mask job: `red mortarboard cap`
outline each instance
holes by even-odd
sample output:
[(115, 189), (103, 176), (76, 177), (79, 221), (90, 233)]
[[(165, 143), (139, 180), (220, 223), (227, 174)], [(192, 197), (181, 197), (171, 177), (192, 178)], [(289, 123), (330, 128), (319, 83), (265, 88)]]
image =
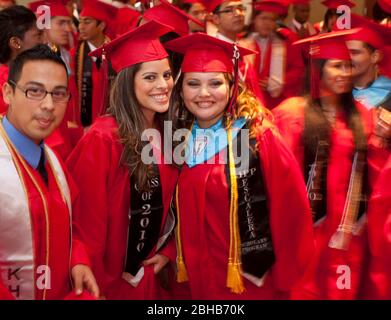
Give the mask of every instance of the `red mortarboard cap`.
[(110, 61), (114, 70), (118, 73), (121, 70), (125, 68), (139, 63), (157, 60), (160, 60), (169, 56), (160, 42), (159, 37), (173, 30), (170, 26), (164, 25), (152, 20), (130, 31), (123, 34), (117, 38), (90, 53), (89, 55), (98, 57), (102, 56), (103, 52)]
[(354, 28), (358, 28), (357, 32), (347, 36), (346, 40), (358, 40), (367, 43), (376, 49), (383, 50), (385, 45), (391, 45), (391, 28), (381, 25), (363, 17), (356, 14), (351, 14), (351, 26)]
[(117, 13), (115, 21), (116, 23), (116, 31), (117, 35), (123, 34), (124, 33), (136, 27), (138, 23), (141, 16), (139, 12), (134, 9), (127, 7), (123, 7), (118, 9), (118, 13)]
[(352, 2), (348, 0), (324, 0), (326, 1), (322, 1), (322, 4), (330, 9), (337, 9), (339, 6), (344, 5), (345, 5), (351, 8), (356, 6), (355, 5), (353, 2)]
[(199, 3), (204, 4), (203, 0), (183, 0), (182, 3), (187, 3), (192, 4)]
[(261, 0), (261, 1), (253, 3), (253, 6), (255, 10), (260, 11), (273, 12), (278, 14), (279, 15), (283, 15), (287, 14), (289, 6), (289, 2), (286, 0)]
[(309, 4), (310, 0), (291, 0), (290, 3), (293, 4)]
[(310, 43), (310, 50), (309, 54), (312, 59), (333, 59), (350, 60), (350, 54), (345, 42), (347, 37), (352, 34), (357, 32), (357, 29), (350, 29), (348, 30), (335, 31), (306, 38), (295, 42), (294, 45), (302, 44), (306, 43)]
[(67, 0), (38, 0), (40, 1), (35, 1), (28, 4), (28, 5), (30, 9), (32, 12), (37, 13), (38, 8), (41, 6), (48, 6), (50, 9), (50, 13), (52, 17), (57, 16), (70, 16), (70, 14), (65, 5), (67, 4)]
[(80, 17), (91, 17), (100, 21), (104, 21), (107, 24), (114, 21), (118, 12), (118, 8), (110, 4), (97, 0), (82, 0), (83, 8), (80, 13)]
[[(225, 2), (227, 2), (230, 0), (211, 0), (209, 1), (205, 1), (205, 6), (206, 4), (207, 9), (209, 12), (213, 12), (217, 7)], [(233, 0), (231, 1), (236, 1), (240, 2), (240, 0)]]
[(310, 37), (295, 42), (294, 45), (305, 44), (309, 43), (309, 53), (311, 64), (311, 94), (313, 98), (318, 98), (320, 95), (320, 91), (319, 87), (321, 70), (319, 68), (314, 62), (315, 60), (324, 59), (330, 59), (351, 60), (350, 54), (345, 42), (348, 35), (358, 31), (356, 29), (351, 29), (349, 30), (335, 31)]
[(391, 14), (391, 0), (377, 0), (377, 2), (381, 9), (386, 12)]
[(190, 20), (203, 27), (204, 26), (200, 21), (189, 15), (175, 6), (171, 4), (165, 0), (161, 0), (160, 4), (145, 11), (143, 18), (150, 20), (155, 20), (169, 26), (173, 28), (172, 32), (173, 31), (182, 36), (189, 34), (190, 31), (188, 21)]
[[(173, 40), (166, 43), (165, 47), (173, 51), (184, 54), (184, 59), (181, 68), (183, 72), (223, 72), (232, 73), (234, 68), (233, 64), (234, 44), (221, 40), (203, 33), (195, 33), (190, 35)], [(255, 51), (237, 46), (238, 49), (241, 56), (257, 53)]]

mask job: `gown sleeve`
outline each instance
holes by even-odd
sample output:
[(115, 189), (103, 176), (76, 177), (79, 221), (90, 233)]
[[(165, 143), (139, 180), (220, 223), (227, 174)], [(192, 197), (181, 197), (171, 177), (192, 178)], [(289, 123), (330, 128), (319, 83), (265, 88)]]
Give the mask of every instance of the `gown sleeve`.
[(269, 203), (271, 234), (276, 260), (272, 270), (272, 275), (275, 287), (279, 290), (284, 291), (289, 291), (293, 286), (303, 275), (306, 267), (311, 259), (314, 249), (314, 244), (312, 218), (306, 191), (306, 187), (303, 180), (301, 171), (294, 156), (282, 140), (282, 139), (273, 126), (258, 136), (258, 141), (261, 163), (261, 167), (265, 178), (265, 182)]
[(87, 253), (92, 265), (92, 269), (102, 293), (109, 280), (105, 272), (104, 263), (104, 259), (106, 244), (106, 237), (108, 222), (108, 216), (109, 210), (107, 200), (107, 182), (110, 166), (110, 159), (111, 150), (110, 141), (101, 136), (98, 131), (90, 130), (82, 139), (78, 144), (67, 160), (67, 165), (74, 179), (77, 186), (80, 191), (79, 196), (76, 200), (73, 221), (73, 238), (77, 248), (81, 248), (80, 242), (85, 244)]

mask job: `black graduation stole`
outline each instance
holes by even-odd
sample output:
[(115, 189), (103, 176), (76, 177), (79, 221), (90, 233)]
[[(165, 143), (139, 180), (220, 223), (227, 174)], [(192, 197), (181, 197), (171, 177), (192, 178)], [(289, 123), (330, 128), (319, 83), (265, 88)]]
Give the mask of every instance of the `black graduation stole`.
[(92, 77), (92, 65), (93, 61), (91, 57), (88, 56), (90, 49), (86, 41), (80, 42), (80, 44), (76, 52), (75, 62), (76, 72), (76, 81), (78, 89), (80, 106), (81, 114), (81, 122), (83, 127), (91, 125), (92, 121), (92, 92), (93, 88)]
[(163, 210), (162, 189), (159, 172), (157, 165), (153, 164), (154, 176), (148, 181), (149, 187), (149, 191), (140, 191), (136, 183), (130, 179), (131, 187), (131, 201), (129, 214), (130, 220), (128, 231), (128, 240), (127, 255), (125, 267), (125, 271), (135, 276), (142, 265), (142, 261), (146, 259), (158, 242), (163, 218)]
[[(256, 148), (256, 138), (251, 138), (244, 143), (249, 143), (248, 148), (249, 159), (248, 165), (241, 169), (241, 162), (235, 159), (236, 176), (238, 189), (238, 214), (239, 228), (241, 247), (241, 255), (242, 269), (244, 272), (260, 278), (271, 268), (275, 261), (275, 256), (271, 236), (269, 220), (269, 212), (262, 171), (261, 172), (260, 161)], [(238, 134), (234, 140), (232, 145), (237, 146), (237, 150), (242, 150), (242, 129)], [(231, 186), (229, 167), (229, 160), (225, 168), (225, 172), (228, 185)], [(229, 187), (229, 199), (231, 198)]]
[[(303, 138), (304, 152), (304, 175), (307, 182), (307, 190), (314, 223), (318, 222), (327, 214), (327, 172), (329, 152), (330, 134), (330, 126), (319, 105), (314, 105), (305, 107), (305, 122)], [(367, 190), (367, 175), (366, 152), (356, 150), (353, 156), (351, 177), (345, 206), (354, 208), (343, 213), (347, 216), (351, 215), (353, 222), (355, 222), (365, 213), (367, 202), (366, 196)], [(343, 224), (342, 218), (341, 225)]]
[[(330, 135), (328, 123), (319, 107), (317, 106), (310, 107), (306, 105), (305, 109), (304, 130), (303, 138), (304, 152), (304, 174), (307, 185), (307, 193), (309, 200), (312, 213), (313, 222), (315, 223), (322, 219), (326, 215), (327, 209), (327, 172), (329, 152), (329, 135)], [(311, 127), (316, 127), (318, 130), (312, 130), (310, 135), (305, 132)]]
[(380, 107), (382, 107), (388, 111), (391, 111), (391, 92), (381, 104)]

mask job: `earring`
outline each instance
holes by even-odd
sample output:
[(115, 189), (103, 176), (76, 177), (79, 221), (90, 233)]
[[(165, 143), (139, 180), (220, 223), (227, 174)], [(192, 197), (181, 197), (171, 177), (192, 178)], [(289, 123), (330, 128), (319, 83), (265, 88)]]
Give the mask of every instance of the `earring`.
[(16, 47), (18, 50), (21, 49), (21, 46), (18, 42), (16, 46)]
[(178, 110), (178, 120), (183, 122), (184, 121), (186, 120), (186, 110), (183, 100), (181, 100), (180, 103)]

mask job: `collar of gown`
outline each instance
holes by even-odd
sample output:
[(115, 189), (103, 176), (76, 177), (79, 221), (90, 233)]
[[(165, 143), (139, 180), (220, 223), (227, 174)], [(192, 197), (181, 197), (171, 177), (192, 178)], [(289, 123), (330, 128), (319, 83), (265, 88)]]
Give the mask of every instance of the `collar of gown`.
[[(227, 147), (228, 143), (227, 138), (227, 131), (223, 127), (221, 118), (217, 123), (210, 127), (205, 129), (200, 128), (197, 122), (195, 121), (187, 144), (185, 161), (190, 168), (203, 163), (210, 159)], [(246, 123), (246, 119), (242, 118), (238, 118), (234, 123), (232, 127), (232, 138), (234, 139)]]

